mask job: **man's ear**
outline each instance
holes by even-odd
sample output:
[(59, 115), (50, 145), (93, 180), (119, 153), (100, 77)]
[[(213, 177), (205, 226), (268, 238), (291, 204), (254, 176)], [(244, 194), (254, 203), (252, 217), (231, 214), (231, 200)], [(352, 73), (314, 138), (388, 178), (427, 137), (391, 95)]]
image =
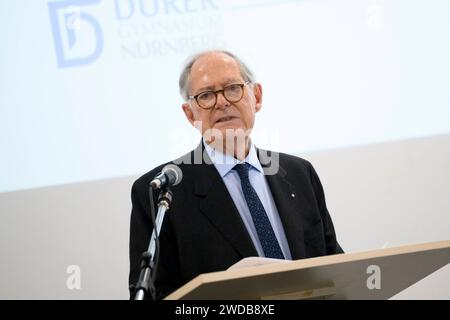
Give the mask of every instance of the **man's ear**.
[(190, 105), (188, 102), (182, 104), (182, 108), (184, 112), (186, 117), (191, 124), (192, 125), (194, 126), (194, 115)]
[(255, 98), (256, 105), (255, 110), (257, 112), (261, 109), (262, 105), (262, 100), (263, 96), (262, 87), (260, 83), (255, 83), (253, 86), (253, 91)]

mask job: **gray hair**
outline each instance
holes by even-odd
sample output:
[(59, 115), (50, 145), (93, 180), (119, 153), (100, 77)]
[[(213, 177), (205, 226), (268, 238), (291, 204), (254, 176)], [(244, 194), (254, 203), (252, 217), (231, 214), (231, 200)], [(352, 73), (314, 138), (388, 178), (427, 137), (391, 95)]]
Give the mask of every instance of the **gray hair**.
[(225, 54), (234, 59), (238, 64), (240, 71), (241, 75), (245, 81), (249, 81), (250, 83), (254, 83), (255, 79), (254, 75), (245, 63), (239, 58), (235, 55), (227, 51), (221, 50), (216, 50), (212, 51), (207, 51), (201, 52), (189, 58), (182, 71), (180, 75), (179, 82), (179, 88), (182, 98), (186, 101), (190, 98), (188, 93), (189, 89), (189, 78), (190, 72), (194, 63), (202, 56), (209, 53), (217, 52)]

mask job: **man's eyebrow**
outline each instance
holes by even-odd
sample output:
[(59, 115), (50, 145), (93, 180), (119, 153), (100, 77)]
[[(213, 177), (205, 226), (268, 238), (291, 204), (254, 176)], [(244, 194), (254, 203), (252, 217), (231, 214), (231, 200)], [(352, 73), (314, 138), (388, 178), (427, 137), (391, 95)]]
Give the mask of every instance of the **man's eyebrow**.
[(196, 93), (200, 93), (204, 91), (211, 91), (215, 89), (215, 87), (210, 85), (210, 86), (203, 87), (196, 90), (195, 91)]
[[(221, 83), (222, 87), (233, 83), (241, 83), (242, 81), (241, 79), (235, 78), (230, 78), (232, 79), (228, 79), (222, 82)], [(200, 88), (195, 91), (196, 93), (194, 94), (200, 93), (204, 91), (211, 91), (215, 90), (215, 86), (209, 85), (210, 86), (202, 87)]]

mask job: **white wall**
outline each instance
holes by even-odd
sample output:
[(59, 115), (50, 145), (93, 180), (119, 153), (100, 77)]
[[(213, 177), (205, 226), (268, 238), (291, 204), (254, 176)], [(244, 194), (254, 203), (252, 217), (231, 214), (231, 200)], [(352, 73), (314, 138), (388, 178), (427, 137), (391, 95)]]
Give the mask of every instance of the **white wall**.
[[(127, 299), (128, 247), (130, 204), (130, 187), (136, 176), (0, 194), (0, 254), (2, 261), (0, 265), (0, 299)], [(302, 156), (312, 161), (320, 176), (326, 191), (328, 206), (334, 220), (340, 242), (347, 252), (367, 250), (415, 243), (450, 239), (450, 150), (450, 135), (328, 151)], [(395, 298), (433, 298), (450, 299), (450, 268), (447, 266), (401, 294)], [(81, 290), (68, 290), (66, 286), (67, 275), (66, 268), (70, 265), (78, 265), (81, 269)]]

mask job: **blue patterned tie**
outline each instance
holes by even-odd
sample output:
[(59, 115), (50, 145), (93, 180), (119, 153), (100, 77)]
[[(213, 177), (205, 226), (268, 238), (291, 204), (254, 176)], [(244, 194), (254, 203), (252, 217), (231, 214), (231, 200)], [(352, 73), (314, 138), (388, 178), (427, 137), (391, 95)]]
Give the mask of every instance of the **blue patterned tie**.
[(247, 163), (240, 164), (237, 164), (234, 168), (237, 172), (240, 178), (243, 192), (245, 198), (253, 220), (265, 257), (272, 258), (284, 259), (284, 257), (265, 210), (255, 190), (252, 186), (249, 179), (249, 170), (251, 165)]

